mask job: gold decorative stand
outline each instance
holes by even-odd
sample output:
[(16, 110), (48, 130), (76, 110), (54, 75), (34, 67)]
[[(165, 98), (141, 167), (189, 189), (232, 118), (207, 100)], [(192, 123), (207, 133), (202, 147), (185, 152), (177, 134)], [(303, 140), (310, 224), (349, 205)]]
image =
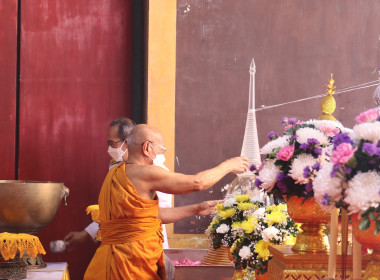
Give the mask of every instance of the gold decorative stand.
[(210, 247), (201, 262), (203, 266), (204, 265), (222, 265), (233, 266), (232, 262), (231, 261), (228, 257), (228, 255), (227, 248), (222, 247), (216, 250)]
[[(268, 280), (314, 280), (327, 279), (328, 263), (328, 253), (305, 253), (292, 251), (291, 246), (289, 245), (274, 245), (269, 247), (269, 250), (273, 257), (269, 263), (268, 276)], [(348, 255), (346, 265), (346, 276), (345, 280), (352, 280), (352, 255)], [(337, 270), (336, 280), (343, 280), (341, 271), (342, 267), (341, 257), (337, 257), (337, 262), (336, 266)], [(371, 259), (371, 255), (364, 255), (362, 258), (362, 266), (364, 269)], [(364, 273), (363, 269), (362, 273)]]

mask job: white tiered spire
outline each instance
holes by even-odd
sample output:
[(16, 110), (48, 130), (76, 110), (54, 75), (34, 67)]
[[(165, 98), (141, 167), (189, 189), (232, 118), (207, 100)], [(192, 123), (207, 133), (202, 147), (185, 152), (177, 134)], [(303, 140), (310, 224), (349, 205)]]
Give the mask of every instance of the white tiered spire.
[[(241, 152), (241, 155), (248, 157), (250, 166), (253, 164), (258, 165), (261, 163), (258, 138), (256, 118), (255, 109), (255, 78), (256, 68), (255, 64), (254, 59), (252, 59), (249, 70), (250, 76), (249, 98), (248, 109), (246, 124), (244, 137), (243, 144)], [(251, 171), (248, 171), (238, 176), (251, 176), (253, 175)]]

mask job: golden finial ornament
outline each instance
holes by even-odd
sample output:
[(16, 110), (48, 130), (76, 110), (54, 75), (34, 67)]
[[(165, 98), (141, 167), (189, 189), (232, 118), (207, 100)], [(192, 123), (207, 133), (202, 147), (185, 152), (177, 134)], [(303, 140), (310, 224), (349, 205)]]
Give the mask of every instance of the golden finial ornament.
[(322, 115), (318, 117), (318, 120), (329, 120), (336, 121), (336, 118), (331, 114), (335, 111), (336, 107), (336, 102), (333, 96), (336, 87), (334, 85), (333, 74), (331, 74), (331, 78), (327, 87), (327, 95), (323, 100), (321, 104)]

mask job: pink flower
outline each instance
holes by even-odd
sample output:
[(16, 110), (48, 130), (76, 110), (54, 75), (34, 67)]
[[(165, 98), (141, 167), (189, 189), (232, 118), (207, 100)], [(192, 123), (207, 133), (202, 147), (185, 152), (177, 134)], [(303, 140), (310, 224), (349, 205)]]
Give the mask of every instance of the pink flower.
[(288, 130), (288, 129), (293, 127), (293, 125), (291, 124), (289, 125), (288, 125), (284, 127), (284, 131)]
[(261, 171), (263, 168), (265, 164), (265, 161), (261, 162), (261, 163), (258, 170)]
[(176, 260), (172, 260), (173, 265), (179, 266), (182, 265), (199, 265), (202, 263), (199, 261), (192, 261), (186, 258), (180, 261)]
[(276, 157), (281, 160), (286, 161), (287, 161), (293, 156), (294, 152), (294, 145), (289, 145), (291, 146), (286, 146), (282, 148), (281, 149), (277, 154)]
[(325, 136), (332, 137), (339, 133), (340, 131), (339, 129), (335, 127), (336, 128), (327, 126), (323, 126), (319, 129), (322, 131), (327, 135)]
[(340, 143), (342, 144), (338, 145), (332, 156), (331, 161), (335, 164), (341, 165), (347, 163), (352, 157), (357, 149), (357, 146), (354, 150), (351, 144), (347, 143)]
[(355, 118), (356, 123), (359, 124), (367, 122), (372, 122), (376, 121), (379, 117), (379, 111), (376, 109), (370, 109), (361, 113), (356, 117)]

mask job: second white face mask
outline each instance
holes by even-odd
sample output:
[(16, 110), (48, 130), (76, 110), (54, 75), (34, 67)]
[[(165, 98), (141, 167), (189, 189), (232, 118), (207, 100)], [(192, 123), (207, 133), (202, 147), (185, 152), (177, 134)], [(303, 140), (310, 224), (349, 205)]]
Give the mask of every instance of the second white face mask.
[(112, 148), (114, 147), (109, 146), (108, 150), (108, 154), (117, 162), (123, 161), (123, 157), (127, 150), (123, 151), (122, 148), (125, 142), (125, 140), (121, 146), (122, 147), (116, 148)]

